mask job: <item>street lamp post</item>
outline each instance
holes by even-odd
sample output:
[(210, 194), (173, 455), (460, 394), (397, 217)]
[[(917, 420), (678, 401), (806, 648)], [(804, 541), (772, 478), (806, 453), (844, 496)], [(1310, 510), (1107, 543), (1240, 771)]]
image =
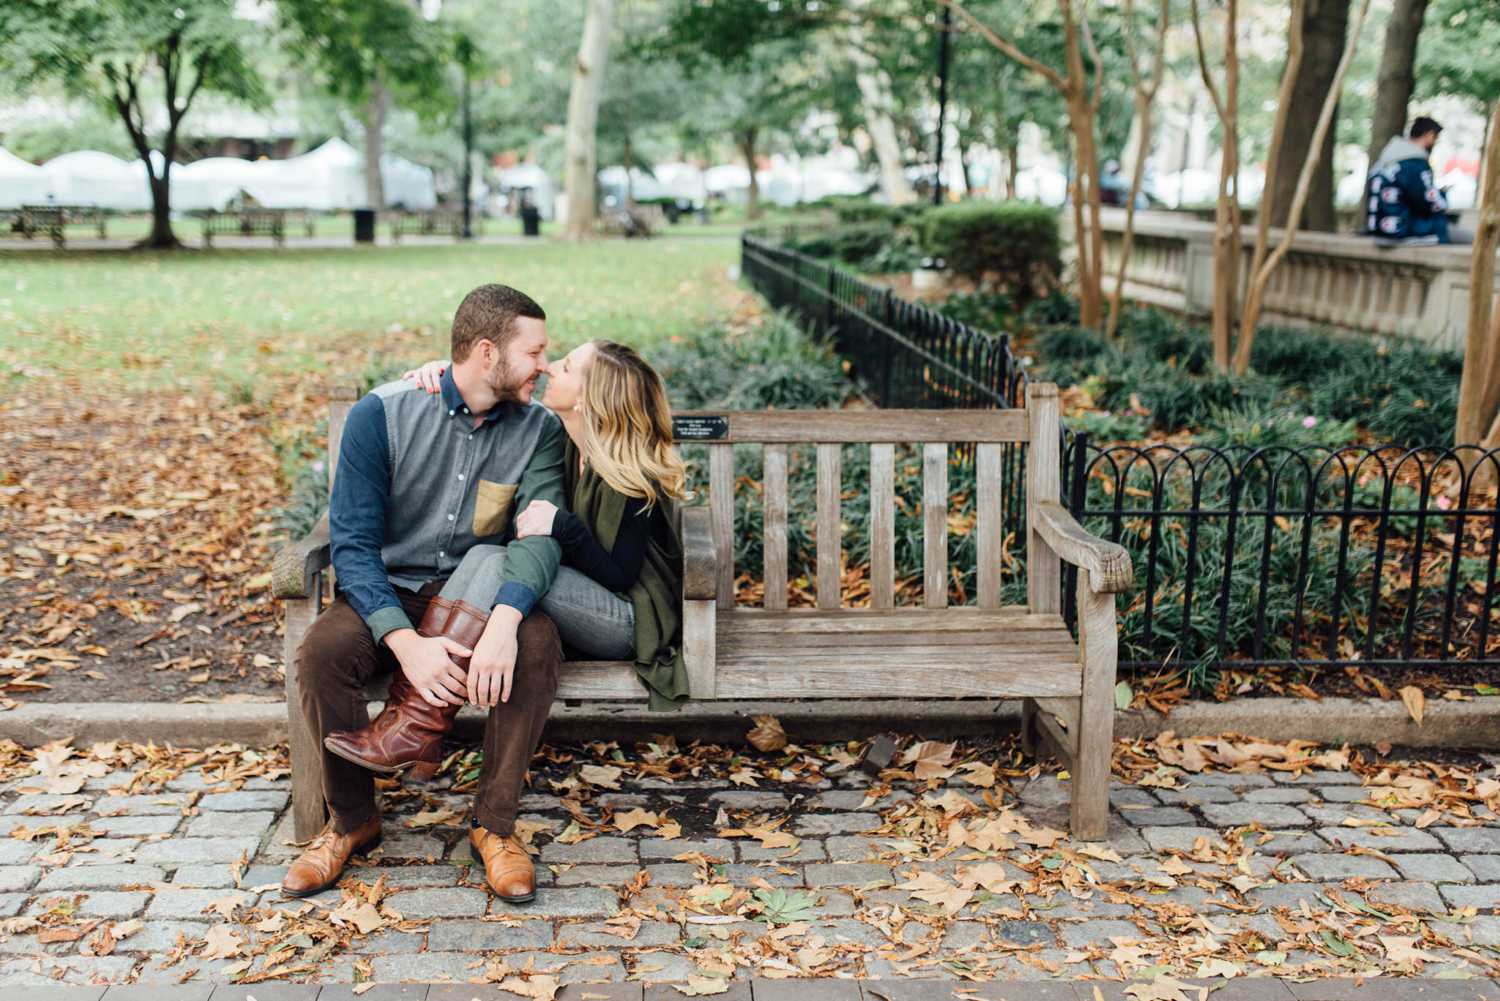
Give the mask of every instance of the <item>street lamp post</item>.
[(464, 160), (462, 176), (463, 195), (462, 224), (462, 238), (466, 240), (473, 238), (471, 217), (473, 134), (470, 105), (471, 87), (469, 68), (466, 64), (463, 68), (462, 112), (462, 122), (464, 149)]
[(938, 66), (939, 83), (938, 98), (938, 121), (937, 125), (935, 175), (933, 190), (933, 205), (941, 205), (943, 198), (943, 189), (942, 172), (944, 152), (944, 139), (950, 55), (950, 40), (952, 25), (952, 8), (944, 4), (939, 43)]

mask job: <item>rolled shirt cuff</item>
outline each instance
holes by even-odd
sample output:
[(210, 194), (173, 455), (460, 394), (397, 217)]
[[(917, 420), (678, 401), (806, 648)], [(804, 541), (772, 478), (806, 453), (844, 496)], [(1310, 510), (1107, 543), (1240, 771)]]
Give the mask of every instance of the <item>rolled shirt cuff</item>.
[(385, 606), (374, 611), (365, 620), (377, 644), (381, 643), (386, 635), (398, 629), (414, 628), (404, 609), (399, 606)]
[(515, 581), (508, 581), (499, 588), (494, 601), (494, 606), (507, 605), (518, 610), (523, 617), (530, 614), (538, 599), (537, 595), (530, 587)]

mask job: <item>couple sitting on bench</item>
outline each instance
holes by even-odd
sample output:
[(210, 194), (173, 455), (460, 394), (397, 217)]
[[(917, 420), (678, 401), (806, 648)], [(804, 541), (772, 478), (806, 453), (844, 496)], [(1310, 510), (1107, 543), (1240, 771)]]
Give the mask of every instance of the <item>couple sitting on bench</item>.
[[(373, 776), (406, 772), (429, 779), (442, 762), (442, 740), (465, 701), (488, 710), (470, 840), (492, 890), (507, 903), (532, 901), (536, 879), (528, 853), (513, 833), (524, 777), (554, 700), (564, 645), (590, 657), (633, 661), (655, 709), (670, 708), (689, 694), (679, 642), (683, 561), (676, 533), (676, 503), (685, 496), (685, 469), (674, 449), (669, 405), (659, 376), (633, 349), (607, 341), (588, 342), (549, 365), (544, 310), (528, 296), (506, 286), (488, 283), (467, 294), (452, 321), (451, 366), (432, 363), (363, 397), (349, 412), (328, 513), (338, 596), (310, 629), (296, 656), (304, 715), (323, 744), (322, 774), (330, 821), (289, 868), (281, 888), (289, 896), (311, 896), (337, 883), (349, 858), (377, 846), (382, 834)], [(371, 723), (362, 690), (375, 674), (394, 671), (386, 706)], [(547, 375), (544, 399), (532, 402), (535, 383)]]

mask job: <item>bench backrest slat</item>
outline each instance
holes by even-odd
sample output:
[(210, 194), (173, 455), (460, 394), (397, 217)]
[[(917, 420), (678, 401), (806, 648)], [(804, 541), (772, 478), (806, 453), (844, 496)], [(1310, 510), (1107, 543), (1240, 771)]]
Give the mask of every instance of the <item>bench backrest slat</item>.
[(787, 551), (787, 446), (783, 444), (768, 444), (764, 447), (763, 474), (764, 506), (763, 551), (764, 607), (768, 609), (785, 609), (787, 605), (788, 556)]
[(982, 443), (976, 447), (976, 521), (975, 525), (976, 545), (977, 606), (982, 609), (996, 609), (1000, 607), (1000, 583), (1003, 554), (1003, 535), (1002, 446), (994, 443)]
[(817, 608), (838, 608), (842, 605), (841, 586), (841, 453), (839, 444), (822, 443), (817, 446), (817, 516), (816, 527), (817, 565)]
[(923, 451), (924, 588), (924, 601), (927, 608), (938, 609), (947, 607), (947, 581), (948, 447), (946, 443), (925, 443)]
[[(1035, 383), (1028, 387), (1028, 409), (980, 411), (797, 411), (709, 412), (679, 416), (725, 417), (729, 434), (707, 443), (712, 537), (717, 560), (716, 599), (721, 610), (735, 607), (735, 443), (763, 445), (763, 606), (768, 609), (788, 608), (788, 518), (803, 515), (789, 511), (788, 474), (789, 444), (817, 444), (816, 579), (818, 608), (835, 609), (842, 606), (842, 444), (869, 445), (870, 606), (875, 609), (895, 608), (895, 444), (921, 444), (923, 460), (924, 606), (947, 608), (948, 464), (949, 444), (976, 442), (976, 504), (977, 606), (988, 610), (1001, 607), (1000, 587), (1004, 549), (1002, 467), (1006, 443), (1029, 442), (1027, 467), (1028, 523), (1032, 503), (1060, 498), (1059, 402), (1055, 386)], [(1060, 611), (1060, 561), (1034, 534), (1027, 535), (1028, 605), (1035, 614)], [(357, 394), (351, 388), (333, 387), (329, 413), (329, 490), (333, 485), (344, 424)]]
[(734, 603), (734, 540), (733, 521), (735, 508), (734, 489), (733, 446), (726, 444), (714, 444), (709, 449), (709, 495), (711, 514), (711, 529), (717, 568), (716, 600), (719, 607), (730, 608)]
[(895, 498), (894, 483), (894, 445), (889, 443), (877, 443), (870, 446), (870, 519), (869, 523), (871, 562), (871, 606), (876, 609), (894, 609), (894, 590), (895, 574), (894, 551)]
[(1028, 605), (1032, 613), (1058, 613), (1061, 609), (1061, 563), (1059, 558), (1043, 540), (1034, 527), (1039, 523), (1034, 514), (1035, 504), (1060, 500), (1060, 404), (1057, 387), (1049, 383), (1033, 383), (1028, 386), (1027, 412), (1030, 416), (1031, 443), (1029, 448), (1027, 473), (1028, 535)]

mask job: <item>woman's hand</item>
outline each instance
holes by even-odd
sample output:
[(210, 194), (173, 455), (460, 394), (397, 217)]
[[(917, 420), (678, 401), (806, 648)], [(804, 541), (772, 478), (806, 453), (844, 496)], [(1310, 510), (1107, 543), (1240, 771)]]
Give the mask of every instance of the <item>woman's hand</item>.
[(441, 387), (441, 378), (449, 364), (443, 360), (434, 360), (426, 363), (417, 369), (405, 371), (400, 378), (406, 380), (415, 380), (420, 388), (431, 394), (439, 394)]
[(557, 510), (556, 506), (544, 500), (533, 500), (515, 521), (516, 539), (534, 536), (551, 536)]

